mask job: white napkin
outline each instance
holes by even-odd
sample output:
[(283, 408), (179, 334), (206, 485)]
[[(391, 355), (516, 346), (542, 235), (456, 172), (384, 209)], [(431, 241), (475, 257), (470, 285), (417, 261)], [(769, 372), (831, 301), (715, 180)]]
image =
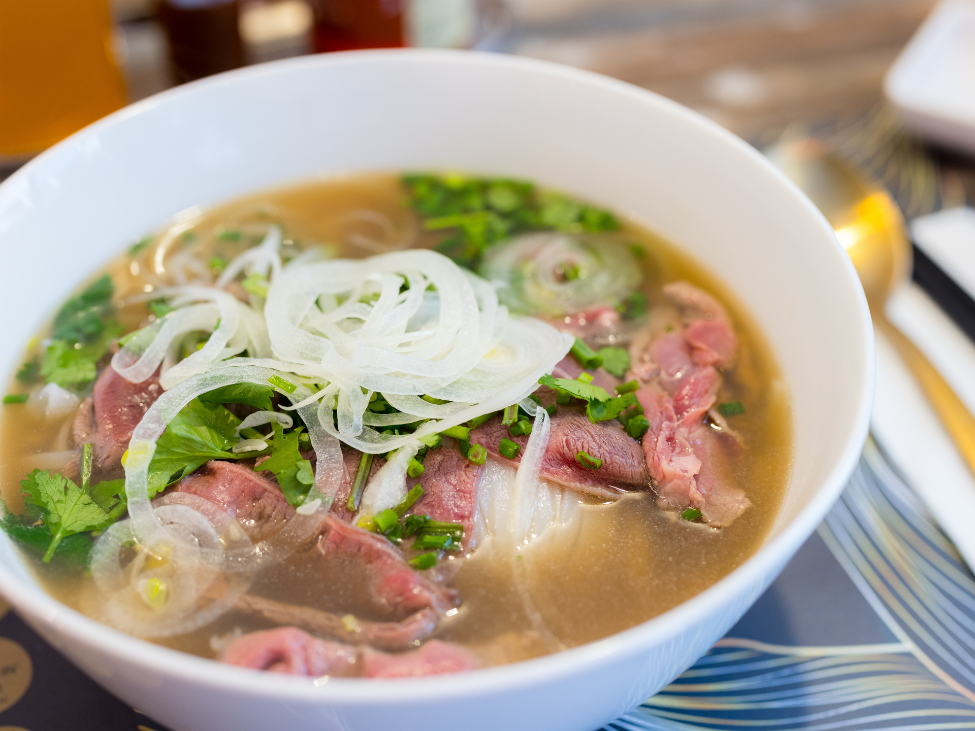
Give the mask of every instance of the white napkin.
[[(872, 430), (875, 437), (915, 489), (971, 568), (975, 569), (975, 478), (959, 454), (917, 384), (891, 344), (878, 334), (877, 343), (877, 389), (872, 418)], [(888, 303), (887, 312), (889, 319), (925, 354), (968, 407), (975, 412), (975, 346), (920, 288), (911, 284), (897, 293)]]

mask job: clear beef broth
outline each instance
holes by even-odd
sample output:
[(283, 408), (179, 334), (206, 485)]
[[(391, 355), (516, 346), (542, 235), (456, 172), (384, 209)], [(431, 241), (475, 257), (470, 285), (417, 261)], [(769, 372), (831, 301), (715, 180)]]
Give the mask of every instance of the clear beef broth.
[[(751, 505), (733, 525), (717, 530), (680, 520), (675, 513), (657, 509), (652, 491), (630, 494), (610, 505), (581, 498), (587, 504), (567, 526), (547, 532), (516, 559), (491, 550), (477, 551), (444, 576), (462, 597), (460, 611), (445, 620), (435, 636), (473, 649), (484, 665), (510, 662), (601, 638), (649, 619), (689, 599), (737, 567), (757, 549), (772, 526), (789, 479), (792, 451), (792, 430), (788, 395), (763, 337), (729, 291), (698, 264), (639, 225), (624, 221), (621, 237), (644, 248), (644, 291), (653, 306), (663, 304), (662, 284), (683, 278), (715, 295), (727, 307), (741, 344), (735, 365), (725, 372), (719, 401), (740, 401), (749, 407), (732, 422), (747, 448), (733, 466), (735, 484), (746, 492)], [(140, 253), (122, 255), (105, 269), (115, 280), (117, 300), (149, 290), (171, 280), (174, 259), (191, 256), (197, 260), (230, 259), (261, 239), (256, 223), (276, 222), (283, 227), (285, 251), (325, 244), (346, 257), (368, 256), (411, 239), (414, 246), (432, 247), (443, 234), (421, 231), (414, 213), (403, 204), (404, 192), (396, 175), (372, 175), (308, 183), (239, 200), (201, 212), (192, 212), (155, 239), (164, 242), (162, 255), (153, 246)], [(5, 406), (0, 417), (0, 475), (3, 498), (12, 513), (21, 511), (20, 480), (38, 465), (38, 455), (72, 450), (71, 415), (49, 421), (25, 408)], [(350, 566), (338, 564), (327, 576), (310, 572), (300, 561), (292, 560), (260, 573), (250, 591), (275, 599), (381, 621), (384, 617), (370, 615), (365, 589)], [(202, 629), (160, 643), (200, 655), (215, 656), (213, 637), (272, 626), (267, 621), (230, 613)], [(90, 578), (52, 570), (30, 556), (40, 579), (54, 597), (96, 616), (97, 598)], [(543, 638), (531, 623), (512, 576), (521, 571), (535, 609), (552, 634)], [(149, 315), (144, 303), (122, 308), (116, 316), (128, 327), (135, 327)]]

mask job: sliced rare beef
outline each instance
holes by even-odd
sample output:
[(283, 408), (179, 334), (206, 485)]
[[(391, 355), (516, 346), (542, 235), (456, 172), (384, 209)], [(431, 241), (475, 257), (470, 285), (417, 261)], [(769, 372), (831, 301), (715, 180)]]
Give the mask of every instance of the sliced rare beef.
[(158, 372), (142, 383), (132, 383), (120, 376), (110, 364), (103, 371), (95, 383), (93, 395), (84, 401), (78, 411), (73, 427), (75, 444), (93, 443), (94, 463), (100, 470), (108, 470), (118, 465), (135, 428), (151, 406), (163, 392), (158, 380)]
[(416, 677), (469, 671), (478, 666), (475, 657), (460, 647), (435, 640), (429, 642), (415, 650), (398, 654), (389, 654), (366, 647), (362, 648), (318, 639), (294, 627), (282, 627), (277, 629), (249, 633), (238, 638), (225, 648), (221, 656), (221, 661), (237, 666), (301, 676), (318, 677), (326, 675), (344, 677), (389, 678)]
[[(375, 629), (375, 635), (389, 638), (386, 647), (397, 647), (417, 639), (417, 633), (426, 627), (428, 633), (436, 627), (427, 621), (435, 616), (437, 622), (446, 611), (459, 603), (456, 592), (439, 585), (420, 575), (407, 564), (402, 553), (385, 538), (349, 524), (330, 513), (323, 520), (321, 530), (311, 542), (295, 552), (292, 559), (313, 570), (317, 562), (345, 561), (353, 563), (368, 583), (370, 596), (377, 609), (395, 620)], [(201, 471), (180, 481), (175, 490), (193, 494), (213, 502), (239, 522), (252, 540), (257, 541), (267, 537), (294, 515), (294, 508), (287, 503), (277, 485), (246, 467), (232, 462), (210, 461)], [(289, 624), (304, 624), (309, 616), (316, 616), (315, 630), (325, 633), (330, 621), (326, 614), (310, 615), (307, 608), (285, 605), (255, 607), (245, 601), (240, 610), (249, 614), (273, 612), (280, 622), (289, 610)], [(410, 617), (421, 612), (422, 617)]]
[[(616, 420), (593, 424), (582, 413), (561, 413), (569, 409), (560, 406), (561, 411), (552, 417), (549, 443), (542, 461), (540, 473), (543, 478), (572, 489), (601, 498), (612, 498), (627, 490), (649, 488), (649, 477), (643, 452), (639, 443), (627, 435)], [(512, 464), (518, 464), (528, 442), (529, 436), (512, 437), (498, 416), (493, 418), (471, 433), (471, 442), (483, 445), (492, 456), (504, 460), (498, 450), (502, 438), (508, 438), (520, 445), (521, 450), (515, 460), (505, 460)], [(603, 461), (599, 469), (593, 470), (583, 467), (576, 458), (577, 453), (584, 452)]]
[(544, 320), (553, 327), (561, 331), (566, 332), (591, 344), (598, 347), (615, 343), (619, 338), (620, 333), (625, 329), (620, 313), (611, 306), (606, 305), (595, 307), (586, 311), (557, 318), (548, 318)]
[(410, 514), (430, 516), (433, 520), (461, 524), (464, 528), (463, 546), (468, 548), (472, 536), (477, 498), (477, 491), (483, 472), (483, 465), (476, 465), (455, 450), (443, 446), (429, 452), (423, 462), (424, 472), (417, 481), (424, 490), (423, 497), (410, 509)]
[[(582, 366), (573, 356), (569, 355), (564, 358), (553, 368), (552, 375), (556, 378), (560, 378), (572, 380), (576, 379), (584, 370)], [(602, 368), (597, 368), (588, 372), (593, 376), (592, 385), (598, 386), (606, 390), (608, 393), (613, 394), (615, 386), (619, 385), (620, 381)]]
[(749, 504), (743, 492), (735, 486), (729, 459), (741, 446), (732, 435), (710, 428), (704, 419), (715, 403), (722, 380), (717, 368), (729, 366), (734, 359), (738, 342), (724, 308), (710, 295), (684, 281), (665, 285), (664, 292), (679, 308), (682, 324), (663, 331), (648, 331), (631, 345), (632, 373), (642, 383), (637, 395), (651, 426), (642, 441), (649, 472), (658, 493), (658, 504), (665, 509), (680, 510), (696, 507), (711, 526), (719, 527), (731, 524)]

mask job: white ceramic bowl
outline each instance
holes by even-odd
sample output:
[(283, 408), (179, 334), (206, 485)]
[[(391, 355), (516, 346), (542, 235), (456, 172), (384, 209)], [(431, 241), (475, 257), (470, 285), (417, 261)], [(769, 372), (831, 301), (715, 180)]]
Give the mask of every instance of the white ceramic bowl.
[(69, 138), (33, 161), (0, 186), (0, 240), (7, 273), (0, 297), (5, 326), (2, 372), (11, 375), (26, 342), (71, 288), (134, 240), (188, 206), (211, 204), (262, 188), (321, 175), (372, 170), (446, 169), (525, 177), (630, 214), (695, 256), (730, 285), (767, 334), (793, 395), (796, 448), (791, 484), (778, 520), (761, 550), (733, 573), (687, 603), (628, 631), (552, 656), (464, 675), (404, 681), (329, 680), (320, 683), (233, 668), (156, 646), (114, 631), (59, 604), (37, 588), (4, 535), (0, 542), (0, 591), (44, 637), (108, 690), (176, 730), (429, 728), (436, 724), (472, 730), (554, 729), (588, 731), (637, 705), (687, 668), (735, 623), (821, 521), (855, 464), (866, 434), (873, 383), (872, 333), (868, 311), (854, 270), (825, 220), (801, 193), (748, 145), (705, 119), (654, 94), (594, 74), (525, 59), (474, 53), (381, 51), (304, 58), (237, 71), (170, 91), (127, 108)]

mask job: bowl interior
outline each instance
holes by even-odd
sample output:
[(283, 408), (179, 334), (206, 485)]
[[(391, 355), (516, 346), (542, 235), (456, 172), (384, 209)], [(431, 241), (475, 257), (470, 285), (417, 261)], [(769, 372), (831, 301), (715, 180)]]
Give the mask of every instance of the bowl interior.
[[(683, 108), (635, 88), (586, 73), (526, 60), (444, 52), (368, 52), (271, 64), (194, 84), (147, 100), (85, 130), (34, 161), (0, 187), (0, 241), (12, 276), (0, 291), (0, 308), (20, 315), (7, 320), (7, 346), (0, 356), (0, 370), (9, 376), (18, 365), (22, 347), (69, 290), (129, 244), (179, 211), (300, 179), (373, 170), (445, 169), (525, 177), (629, 214), (690, 253), (730, 286), (767, 336), (793, 398), (796, 448), (791, 484), (779, 518), (763, 550), (750, 561), (774, 563), (767, 544), (791, 529), (796, 536), (781, 546), (792, 552), (822, 517), (852, 465), (864, 435), (872, 381), (872, 342), (866, 308), (852, 267), (816, 209), (747, 145)], [(42, 601), (5, 537), (0, 540), (0, 588)]]

